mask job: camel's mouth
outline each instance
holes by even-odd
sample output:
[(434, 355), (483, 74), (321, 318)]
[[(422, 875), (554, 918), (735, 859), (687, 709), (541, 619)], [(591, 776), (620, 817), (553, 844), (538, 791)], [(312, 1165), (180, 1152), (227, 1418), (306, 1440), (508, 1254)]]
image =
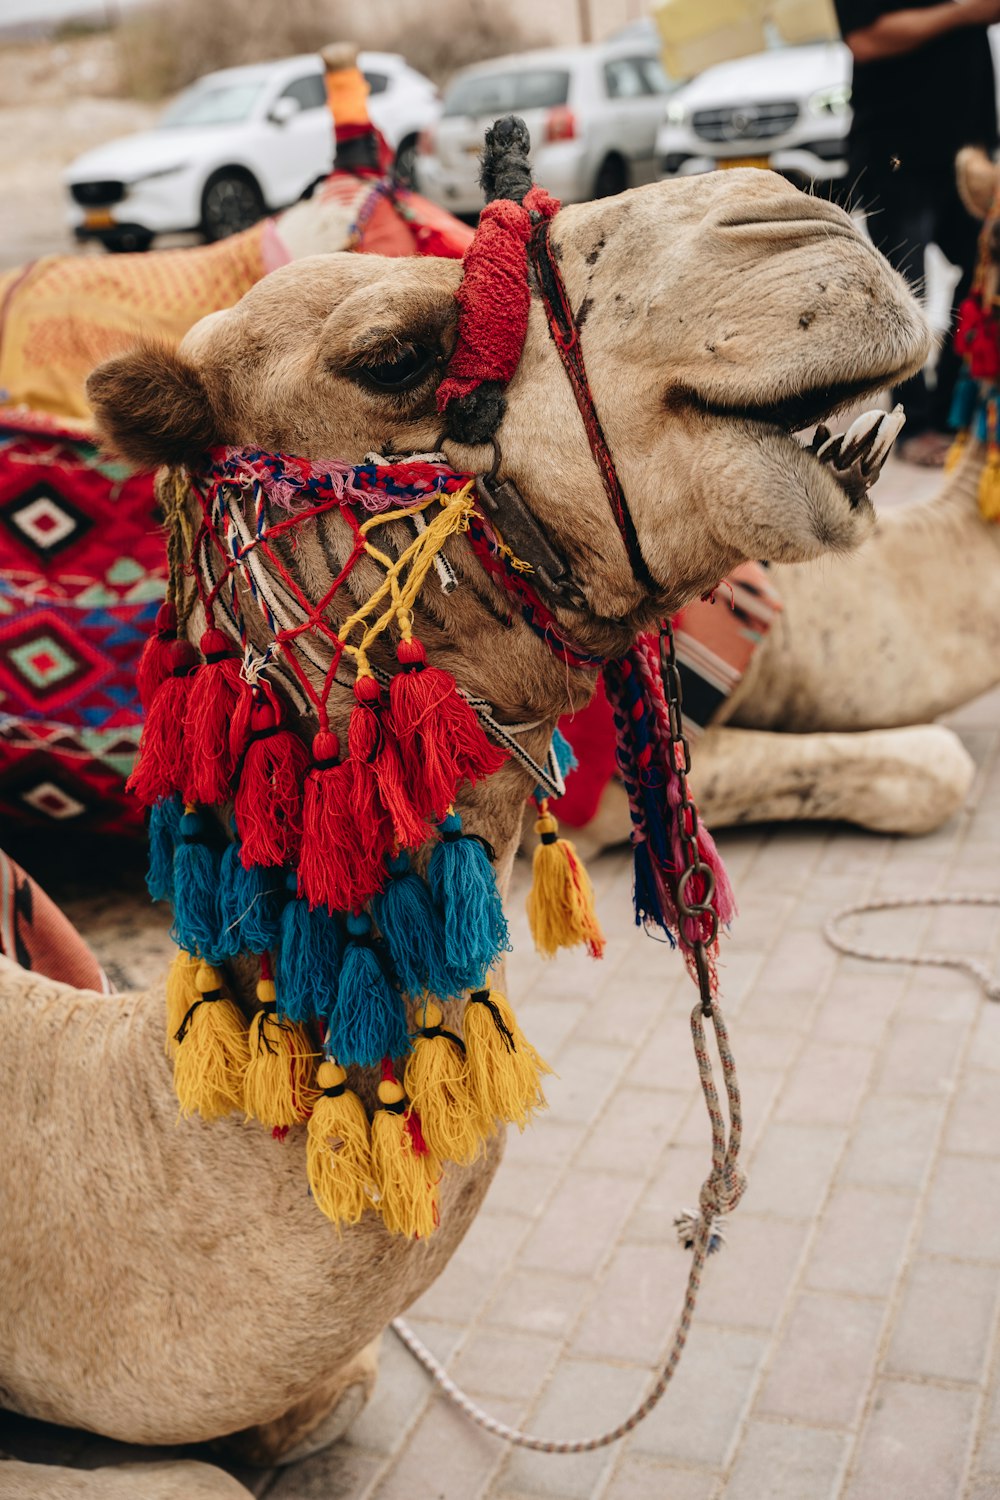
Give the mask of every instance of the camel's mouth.
[(866, 502), (868, 492), (877, 480), (894, 442), (906, 420), (901, 404), (886, 414), (881, 408), (871, 409), (856, 417), (843, 432), (833, 433), (824, 420), (873, 390), (872, 382), (868, 380), (808, 391), (768, 406), (752, 407), (731, 407), (708, 401), (692, 393), (686, 393), (686, 399), (699, 410), (717, 417), (744, 421), (776, 429), (790, 436), (810, 428), (815, 429), (809, 442), (800, 444), (836, 481), (846, 494), (853, 510)]

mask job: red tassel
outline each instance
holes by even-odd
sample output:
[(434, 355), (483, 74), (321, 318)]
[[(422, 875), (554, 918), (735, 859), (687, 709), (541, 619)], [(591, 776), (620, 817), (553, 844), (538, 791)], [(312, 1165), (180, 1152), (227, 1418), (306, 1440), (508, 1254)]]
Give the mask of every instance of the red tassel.
[(172, 663), (170, 648), (177, 637), (177, 616), (174, 604), (165, 601), (158, 609), (155, 624), (155, 633), (145, 642), (136, 670), (136, 683), (141, 704), (147, 713), (151, 707), (156, 691), (171, 675)]
[(444, 817), (462, 781), (473, 783), (499, 770), (507, 754), (489, 743), (470, 704), (462, 697), (450, 672), (427, 664), (425, 649), (418, 639), (401, 640), (396, 653), (402, 669), (390, 683), (391, 723), (399, 744), (405, 779), (413, 801), (421, 811), (439, 821)]
[(420, 1118), (412, 1104), (406, 1113), (404, 1123), (411, 1140), (412, 1149), (415, 1156), (430, 1156), (430, 1151), (423, 1134)]
[(978, 326), (969, 343), (967, 355), (970, 373), (974, 379), (996, 381), (1000, 373), (1000, 329), (993, 317), (986, 317)]
[(308, 751), (296, 735), (283, 725), (280, 703), (268, 689), (253, 694), (250, 716), (250, 732), (234, 802), (234, 811), (241, 844), (241, 863), (248, 869), (255, 866), (274, 867), (294, 862), (298, 853), (302, 831), (303, 780), (309, 763)]
[(340, 761), (338, 737), (329, 730), (321, 730), (312, 741), (313, 764), (305, 780), (302, 838), (298, 870), (299, 891), (312, 909), (321, 904), (336, 912), (356, 911), (386, 882), (384, 856), (392, 837), (389, 819), (377, 798), (375, 807), (363, 823), (352, 810), (356, 766), (353, 761)]
[(962, 302), (959, 311), (954, 343), (956, 352), (962, 357), (966, 355), (972, 340), (984, 319), (984, 312), (976, 296), (969, 296)]
[(385, 698), (373, 676), (358, 677), (355, 686), (356, 703), (351, 715), (348, 734), (350, 754), (356, 765), (352, 808), (362, 831), (377, 821), (376, 806), (379, 802), (389, 815), (394, 835), (401, 847), (412, 849), (420, 848), (430, 834), (428, 822), (414, 806), (404, 777), (398, 744), (387, 722)]
[(189, 771), (189, 785), (184, 794), (186, 801), (214, 805), (226, 801), (243, 745), (242, 740), (234, 750), (231, 731), (239, 698), (251, 699), (250, 689), (241, 676), (242, 663), (228, 637), (212, 626), (201, 637), (200, 648), (205, 663), (194, 672), (189, 693), (184, 731)]
[(150, 806), (182, 789), (187, 779), (187, 771), (183, 729), (191, 676), (196, 664), (196, 654), (189, 642), (175, 638), (167, 649), (171, 666), (170, 674), (157, 689), (148, 710), (142, 732), (137, 762), (126, 786), (145, 805)]

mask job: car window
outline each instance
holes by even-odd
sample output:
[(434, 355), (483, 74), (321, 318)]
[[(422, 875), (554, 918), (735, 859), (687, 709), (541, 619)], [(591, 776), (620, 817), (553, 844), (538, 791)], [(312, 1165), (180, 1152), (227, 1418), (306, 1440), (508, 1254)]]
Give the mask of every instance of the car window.
[(179, 96), (161, 118), (160, 125), (167, 127), (216, 125), (240, 123), (249, 117), (263, 89), (262, 81), (212, 86), (196, 85)]
[(678, 81), (671, 79), (664, 69), (659, 59), (654, 57), (644, 57), (635, 61), (645, 80), (649, 92), (653, 94), (667, 94), (673, 92), (678, 86)]
[(559, 69), (531, 69), (523, 72), (486, 74), (457, 80), (445, 93), (443, 112), (445, 116), (495, 117), (510, 112), (550, 107), (567, 103), (569, 89), (569, 73)]
[(303, 111), (326, 106), (327, 100), (323, 76), (316, 71), (291, 81), (282, 91), (279, 97), (295, 99)]
[(364, 76), (368, 84), (370, 93), (373, 95), (384, 93), (387, 89), (389, 84), (389, 78), (387, 74), (368, 71), (366, 69)]
[(631, 59), (615, 59), (605, 63), (603, 69), (606, 89), (609, 99), (628, 99), (648, 95), (651, 91), (636, 61)]

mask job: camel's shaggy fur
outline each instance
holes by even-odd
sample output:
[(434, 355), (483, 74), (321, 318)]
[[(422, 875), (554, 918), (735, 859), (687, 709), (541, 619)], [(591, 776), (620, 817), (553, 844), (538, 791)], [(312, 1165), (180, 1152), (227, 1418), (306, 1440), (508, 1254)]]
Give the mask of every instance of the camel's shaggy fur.
[[(176, 1443), (238, 1432), (257, 1457), (271, 1457), (319, 1430), (347, 1385), (359, 1385), (358, 1353), (435, 1278), (472, 1220), (499, 1159), (499, 1144), (470, 1169), (446, 1168), (440, 1230), (426, 1243), (391, 1238), (374, 1215), (339, 1237), (305, 1193), (300, 1130), (280, 1146), (255, 1124), (178, 1122), (162, 1035), (162, 988), (107, 1000), (41, 982), (8, 965), (0, 971), (0, 1086), (6, 1126), (0, 1173), (0, 1246), (6, 1270), (0, 1325), (0, 1389), (9, 1408), (135, 1441)], [(589, 603), (565, 622), (581, 641), (611, 652), (658, 617), (714, 584), (737, 560), (766, 556), (792, 562), (851, 548), (872, 531), (871, 507), (852, 509), (842, 489), (762, 411), (811, 391), (810, 412), (916, 370), (929, 346), (923, 317), (905, 285), (839, 210), (762, 173), (737, 171), (663, 184), (559, 213), (552, 229), (603, 423), (660, 593), (646, 597), (631, 576), (566, 378), (536, 305), (501, 432), (504, 469), (573, 566)], [(434, 391), (454, 335), (455, 264), (328, 255), (285, 267), (188, 334), (177, 357), (121, 356), (95, 374), (89, 391), (107, 436), (122, 452), (142, 461), (189, 451), (195, 440), (189, 403), (164, 401), (179, 376), (197, 385), (197, 442), (208, 412), (215, 440), (359, 460), (370, 449), (422, 451), (438, 444)], [(430, 652), (506, 718), (542, 721), (528, 747), (540, 752), (559, 713), (589, 697), (593, 677), (558, 665), (523, 624), (501, 625), (503, 601), (457, 538), (448, 553), (464, 584), (450, 597), (425, 588), (417, 627)], [(468, 825), (494, 842), (506, 890), (528, 777), (510, 765), (461, 801)], [(435, 348), (440, 359), (429, 380), (402, 398), (371, 391), (360, 368), (375, 352), (413, 341)], [(302, 533), (297, 566), (317, 594), (343, 550), (336, 521)], [(490, 454), (446, 445), (456, 467), (484, 466)]]

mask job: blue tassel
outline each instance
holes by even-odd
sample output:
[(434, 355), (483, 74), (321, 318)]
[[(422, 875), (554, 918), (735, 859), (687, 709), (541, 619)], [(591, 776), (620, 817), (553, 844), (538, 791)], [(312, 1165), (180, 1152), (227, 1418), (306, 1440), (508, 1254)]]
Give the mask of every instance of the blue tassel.
[(292, 895), (283, 908), (280, 920), (280, 942), (275, 971), (276, 995), (279, 1015), (295, 1022), (306, 1022), (329, 1013), (336, 997), (343, 950), (343, 941), (339, 924), (323, 905), (311, 911), (305, 901), (296, 897), (297, 883), (295, 874), (289, 874), (286, 883)]
[(180, 797), (175, 795), (153, 805), (150, 811), (148, 829), (149, 857), (146, 881), (148, 892), (153, 901), (172, 901), (174, 892), (173, 869), (174, 851), (180, 837), (180, 826), (183, 809)]
[(508, 930), (488, 848), (478, 837), (463, 835), (460, 817), (452, 812), (440, 823), (441, 839), (432, 852), (428, 867), (427, 881), (433, 899), (443, 913), (445, 934), (445, 955), (451, 982), (444, 994), (483, 988), (486, 976), (500, 953), (510, 949)]
[[(553, 732), (551, 744), (552, 751), (560, 772), (564, 780), (580, 763), (570, 743), (557, 727)], [(534, 800), (539, 801), (551, 795), (548, 789), (539, 784), (535, 788), (533, 794)]]
[(633, 895), (636, 925), (648, 928), (651, 923), (660, 928), (665, 935), (670, 946), (676, 947), (676, 937), (668, 925), (662, 910), (652, 868), (650, 848), (647, 840), (641, 839), (633, 844), (633, 860), (634, 876)]
[(352, 1063), (364, 1066), (375, 1066), (384, 1056), (399, 1057), (406, 1053), (410, 1045), (406, 1014), (400, 994), (391, 986), (372, 940), (370, 919), (366, 913), (348, 915), (346, 922), (349, 939), (344, 950), (336, 1003), (329, 1017), (326, 1046), (328, 1053), (344, 1066)]
[(182, 813), (179, 825), (179, 838), (173, 860), (174, 919), (170, 935), (178, 947), (191, 954), (198, 954), (214, 965), (220, 960), (219, 854), (204, 841), (204, 821), (199, 813), (191, 811)]
[(283, 888), (283, 879), (280, 869), (255, 866), (248, 870), (243, 867), (239, 857), (240, 845), (234, 841), (223, 853), (221, 865), (221, 903), (222, 937), (227, 957), (243, 952), (261, 954), (275, 947), (279, 941)]
[(371, 902), (375, 918), (390, 955), (402, 989), (416, 998), (424, 989), (444, 999), (462, 992), (453, 988), (453, 977), (446, 960), (444, 927), (441, 914), (434, 904), (426, 884), (411, 868), (407, 854), (402, 851), (388, 863), (391, 877), (383, 892)]
[(970, 426), (975, 409), (978, 390), (977, 382), (967, 375), (961, 375), (955, 385), (948, 418), (949, 427), (953, 430), (964, 430)]

